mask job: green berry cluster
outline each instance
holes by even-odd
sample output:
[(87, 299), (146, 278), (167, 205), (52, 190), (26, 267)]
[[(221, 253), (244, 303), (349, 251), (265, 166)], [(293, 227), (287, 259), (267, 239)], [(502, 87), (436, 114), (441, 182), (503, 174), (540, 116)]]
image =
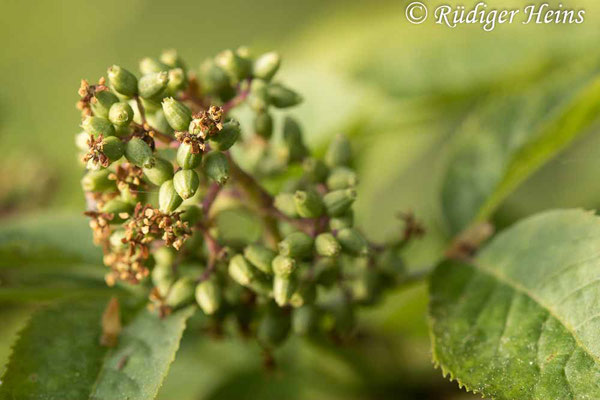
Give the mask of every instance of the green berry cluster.
[[(352, 333), (355, 308), (377, 302), (384, 290), (405, 279), (401, 252), (408, 240), (423, 233), (414, 219), (406, 218), (405, 233), (384, 246), (370, 243), (354, 225), (353, 205), (357, 197), (357, 180), (350, 141), (342, 134), (335, 137), (322, 158), (312, 157), (298, 122), (284, 111), (303, 100), (295, 91), (273, 79), (280, 66), (280, 56), (272, 52), (253, 58), (245, 48), (223, 52), (203, 62), (196, 71), (188, 69), (175, 51), (164, 51), (158, 59), (145, 58), (139, 62), (140, 78), (121, 66), (113, 65), (96, 85), (82, 81), (78, 106), (82, 113), (82, 132), (75, 137), (86, 171), (82, 183), (95, 242), (103, 248), (107, 284), (138, 284), (148, 288), (150, 304), (161, 316), (194, 302), (219, 330), (233, 319), (244, 334), (254, 335), (267, 350), (281, 344), (291, 332), (302, 335), (327, 332), (342, 337)], [(260, 221), (262, 236), (253, 240), (229, 241), (217, 221), (233, 205), (248, 210)], [(253, 118), (245, 130), (231, 115), (237, 107), (247, 107)]]

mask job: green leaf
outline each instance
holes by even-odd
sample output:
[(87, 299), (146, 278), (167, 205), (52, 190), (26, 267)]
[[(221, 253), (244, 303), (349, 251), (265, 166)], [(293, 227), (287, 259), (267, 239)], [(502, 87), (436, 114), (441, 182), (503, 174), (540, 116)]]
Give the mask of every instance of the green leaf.
[(110, 352), (105, 362), (91, 396), (92, 400), (108, 400), (120, 398), (131, 400), (139, 400), (154, 399), (175, 357), (188, 318), (193, 314), (195, 307), (191, 306), (168, 316), (162, 320), (156, 315), (147, 311), (142, 311), (122, 333), (119, 338), (119, 344), (117, 348)]
[(526, 400), (596, 399), (600, 397), (600, 343), (598, 336), (600, 325), (600, 218), (590, 213), (579, 210), (561, 210), (544, 213), (525, 220), (496, 237), (472, 263), (450, 262), (440, 263), (432, 277), (430, 291), (430, 323), (434, 361), (442, 367), (443, 372), (467, 388), (491, 399)]
[[(122, 330), (117, 347), (109, 351), (98, 343), (102, 334), (101, 317), (107, 303), (107, 297), (98, 300), (81, 302), (65, 302), (47, 307), (36, 312), (15, 345), (0, 387), (0, 399), (11, 399), (78, 400), (90, 398), (97, 400), (127, 399), (133, 400), (154, 398), (175, 356), (187, 320), (195, 309), (190, 308), (179, 311), (162, 320), (145, 309), (139, 311), (136, 317)], [(128, 316), (127, 310), (122, 310), (122, 315)]]
[(495, 98), (484, 106), (476, 110), (473, 116), (465, 122), (454, 153), (451, 158), (442, 189), (442, 206), (451, 232), (457, 233), (476, 220), (486, 220), (516, 188), (543, 165), (568, 146), (594, 122), (598, 119), (600, 108), (600, 78), (590, 79), (590, 70), (585, 67), (567, 78), (552, 78), (521, 93)]

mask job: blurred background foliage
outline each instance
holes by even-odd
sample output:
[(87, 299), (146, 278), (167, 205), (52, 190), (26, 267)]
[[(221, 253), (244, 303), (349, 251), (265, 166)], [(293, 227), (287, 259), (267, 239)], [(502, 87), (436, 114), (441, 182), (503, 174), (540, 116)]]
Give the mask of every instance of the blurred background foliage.
[[(409, 249), (409, 267), (416, 270), (437, 261), (454, 234), (469, 224), (521, 147), (543, 135), (581, 90), (597, 77), (600, 57), (596, 47), (600, 31), (598, 2), (591, 0), (564, 1), (565, 7), (586, 8), (586, 22), (581, 25), (509, 25), (488, 33), (473, 25), (452, 29), (434, 24), (410, 25), (404, 17), (405, 1), (318, 1), (286, 2), (270, 0), (212, 2), (195, 0), (147, 1), (40, 1), (35, 3), (4, 0), (0, 21), (0, 32), (5, 39), (0, 57), (0, 353), (0, 372), (10, 353), (10, 345), (34, 308), (58, 296), (99, 295), (105, 290), (99, 279), (103, 272), (81, 213), (84, 206), (72, 136), (78, 132), (79, 114), (74, 106), (80, 78), (95, 80), (114, 62), (135, 70), (140, 57), (156, 55), (164, 48), (176, 48), (192, 67), (222, 49), (248, 45), (257, 52), (277, 49), (285, 58), (281, 78), (304, 95), (305, 103), (293, 111), (303, 122), (309, 145), (319, 150), (336, 131), (350, 134), (358, 159), (361, 179), (358, 212), (360, 223), (372, 238), (379, 241), (397, 233), (398, 225), (392, 217), (401, 211), (414, 211), (427, 225), (428, 235)], [(360, 335), (351, 347), (336, 347), (294, 339), (278, 353), (281, 368), (271, 374), (262, 370), (259, 347), (240, 338), (216, 341), (197, 335), (186, 335), (159, 399), (470, 399), (431, 366), (426, 318), (426, 287), (422, 283), (389, 296), (384, 303), (360, 316)], [(577, 139), (512, 192), (492, 216), (499, 229), (539, 210), (561, 207), (597, 208), (600, 198), (600, 137), (595, 117), (580, 126), (567, 125)], [(523, 7), (522, 1), (489, 1), (490, 8)]]

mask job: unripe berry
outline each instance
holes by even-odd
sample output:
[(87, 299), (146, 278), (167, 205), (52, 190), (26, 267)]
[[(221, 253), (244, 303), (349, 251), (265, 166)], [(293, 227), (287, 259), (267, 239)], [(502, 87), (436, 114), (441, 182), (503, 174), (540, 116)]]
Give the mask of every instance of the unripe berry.
[(338, 190), (327, 193), (323, 198), (323, 202), (325, 206), (328, 215), (334, 217), (340, 216), (346, 213), (350, 208), (354, 202), (356, 198), (356, 190), (352, 189), (341, 189), (343, 190)]
[(152, 271), (151, 276), (152, 281), (154, 285), (158, 290), (161, 296), (166, 296), (168, 293), (170, 288), (174, 282), (175, 278), (171, 264), (159, 264), (157, 263)]
[(185, 170), (181, 169), (174, 175), (173, 181), (175, 189), (181, 198), (185, 200), (193, 196), (196, 192), (198, 188), (199, 184), (199, 178), (195, 170)]
[(82, 123), (82, 127), (88, 134), (96, 136), (103, 135), (104, 137), (113, 136), (115, 135), (115, 129), (111, 123), (108, 119), (101, 117), (89, 116), (84, 119)]
[(116, 189), (115, 181), (110, 179), (109, 180), (110, 171), (106, 169), (95, 171), (90, 171), (82, 178), (81, 183), (83, 190), (87, 192), (100, 192), (112, 190)]
[(115, 103), (119, 102), (119, 98), (111, 92), (107, 90), (103, 90), (95, 93), (93, 98), (91, 102), (91, 108), (95, 116), (106, 118), (108, 118), (109, 114), (110, 107)]
[(252, 66), (249, 61), (231, 50), (225, 50), (217, 55), (214, 62), (228, 74), (233, 82), (238, 82), (249, 77), (252, 71)]
[(134, 97), (137, 93), (137, 79), (132, 73), (125, 69), (116, 65), (114, 65), (108, 69), (108, 76), (110, 83), (112, 89), (118, 93), (124, 96), (129, 97)]
[(209, 142), (211, 147), (213, 150), (224, 151), (228, 150), (237, 141), (240, 136), (240, 129), (238, 121), (229, 121), (224, 124), (222, 129), (214, 135), (210, 136)]
[(158, 99), (162, 97), (166, 91), (169, 80), (168, 72), (163, 71), (161, 72), (156, 72), (147, 74), (141, 77), (138, 83), (138, 88), (139, 96), (146, 99)]
[(221, 301), (221, 293), (220, 288), (214, 279), (209, 279), (200, 283), (196, 286), (195, 293), (195, 297), (198, 304), (204, 313), (208, 315), (212, 315), (219, 309)]
[(202, 159), (202, 153), (193, 153), (191, 145), (182, 142), (177, 151), (177, 155), (176, 157), (178, 165), (183, 169), (193, 169), (197, 167), (201, 163)]
[(304, 159), (308, 154), (309, 152), (303, 140), (301, 128), (296, 120), (290, 117), (286, 117), (284, 121), (283, 139), (288, 153), (288, 159), (293, 162), (300, 161)]
[(254, 121), (254, 129), (256, 134), (268, 140), (271, 138), (273, 131), (273, 120), (271, 116), (268, 112), (264, 111), (265, 112), (259, 112), (255, 114)]
[(278, 108), (286, 108), (294, 106), (302, 102), (302, 98), (299, 94), (292, 90), (278, 83), (270, 83), (266, 88), (266, 93), (269, 103)]
[(274, 207), (285, 215), (289, 217), (294, 218), (298, 217), (298, 213), (296, 209), (296, 206), (293, 194), (284, 192), (276, 195), (274, 201)]
[(340, 230), (346, 228), (351, 228), (354, 223), (354, 212), (350, 209), (344, 214), (337, 217), (331, 217), (329, 222), (329, 226), (331, 230)]
[(124, 102), (119, 102), (113, 104), (110, 109), (108, 117), (111, 123), (119, 127), (128, 126), (133, 119), (134, 114), (133, 110), (129, 104)]
[(293, 273), (296, 268), (296, 261), (292, 258), (282, 255), (278, 255), (273, 259), (272, 263), (272, 267), (273, 273), (277, 276), (281, 276), (285, 277), (289, 276)]
[(151, 168), (154, 164), (155, 160), (152, 150), (148, 144), (142, 139), (137, 137), (132, 137), (127, 143), (125, 147), (125, 156), (129, 162), (139, 167)]
[(165, 71), (169, 71), (170, 67), (163, 63), (155, 59), (148, 57), (146, 57), (140, 60), (139, 67), (140, 72), (144, 75)]
[(122, 141), (118, 138), (113, 136), (109, 136), (104, 138), (102, 142), (102, 150), (103, 154), (107, 156), (111, 162), (117, 161), (123, 156), (124, 152), (124, 146)]
[(313, 242), (313, 238), (307, 234), (303, 232), (295, 232), (288, 235), (280, 242), (278, 244), (279, 251), (281, 255), (296, 258), (302, 258), (307, 256), (311, 254), (312, 250)]
[(218, 94), (230, 87), (230, 81), (226, 72), (221, 68), (215, 64), (213, 60), (207, 60), (201, 64), (199, 72), (199, 77), (202, 88), (209, 93)]
[(321, 216), (323, 213), (323, 202), (320, 197), (316, 192), (310, 190), (306, 191), (297, 191), (294, 195), (294, 202), (296, 206), (296, 210), (298, 215), (304, 218), (315, 218)]
[(248, 262), (243, 256), (238, 254), (231, 259), (229, 264), (228, 271), (231, 278), (238, 283), (243, 286), (247, 286), (256, 279), (256, 273), (252, 266)]
[(110, 200), (102, 205), (102, 207), (100, 207), (100, 211), (104, 213), (113, 214), (114, 216), (110, 223), (118, 223), (122, 222), (127, 219), (133, 210), (133, 205), (118, 198)]
[(168, 71), (168, 79), (167, 92), (172, 95), (186, 88), (187, 84), (186, 74), (182, 68), (175, 68)]
[(288, 304), (297, 287), (297, 281), (293, 275), (285, 276), (275, 275), (273, 281), (273, 297), (276, 303), (281, 307), (282, 307)]
[(335, 256), (339, 254), (341, 250), (341, 245), (331, 233), (326, 232), (318, 235), (315, 240), (315, 248), (318, 254), (322, 256), (331, 257)]
[(173, 175), (174, 171), (173, 166), (170, 161), (157, 157), (156, 156), (155, 161), (153, 166), (149, 168), (144, 167), (143, 171), (148, 180), (153, 184), (159, 186), (163, 184), (167, 180), (173, 179)]
[(204, 172), (208, 177), (216, 182), (221, 185), (225, 184), (229, 178), (229, 167), (228, 162), (226, 156), (222, 153), (218, 151), (212, 151), (204, 156), (202, 161), (203, 167)]
[(357, 186), (358, 180), (357, 175), (354, 171), (347, 167), (340, 166), (333, 169), (327, 178), (327, 187), (331, 190), (337, 190), (349, 188)]
[(262, 55), (254, 62), (253, 69), (253, 75), (254, 77), (268, 81), (271, 80), (279, 68), (280, 66), (281, 59), (278, 53), (274, 52), (270, 52)]
[(352, 228), (346, 228), (341, 230), (337, 234), (337, 238), (341, 245), (343, 250), (349, 253), (360, 256), (364, 256), (369, 254), (369, 245), (365, 239), (356, 229)]
[(324, 182), (327, 177), (328, 173), (328, 169), (325, 164), (321, 161), (313, 158), (305, 158), (303, 162), (303, 168), (307, 177), (314, 183), (320, 183)]
[(191, 121), (191, 112), (187, 106), (171, 97), (169, 97), (162, 100), (162, 108), (165, 116), (169, 124), (174, 130), (179, 131), (186, 131), (188, 128)]
[(350, 143), (346, 137), (346, 136), (340, 134), (335, 136), (333, 140), (330, 144), (326, 153), (325, 157), (325, 161), (328, 166), (332, 168), (339, 166), (346, 166), (350, 165), (352, 157), (352, 152)]
[(175, 211), (181, 204), (183, 200), (177, 193), (172, 180), (164, 181), (159, 190), (159, 209), (164, 213), (169, 213)]
[(192, 302), (194, 298), (195, 285), (192, 279), (188, 277), (184, 277), (177, 280), (171, 287), (169, 291), (165, 300), (166, 305), (173, 308), (178, 308), (186, 305)]
[(244, 250), (244, 257), (257, 268), (266, 274), (273, 275), (272, 264), (272, 260), (276, 257), (277, 253), (261, 245), (257, 244), (247, 246)]

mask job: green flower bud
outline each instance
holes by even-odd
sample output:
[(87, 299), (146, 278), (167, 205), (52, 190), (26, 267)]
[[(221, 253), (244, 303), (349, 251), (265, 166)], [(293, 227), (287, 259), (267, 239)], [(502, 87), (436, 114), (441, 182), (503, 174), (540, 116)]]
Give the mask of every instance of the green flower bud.
[(115, 129), (109, 120), (105, 118), (99, 117), (89, 116), (84, 119), (82, 123), (82, 127), (88, 134), (96, 136), (103, 135), (104, 137), (113, 136), (116, 134)]
[(124, 152), (124, 145), (122, 141), (118, 138), (114, 136), (110, 136), (103, 139), (102, 144), (102, 151), (109, 159), (112, 162), (119, 160), (123, 156)]
[(159, 208), (161, 212), (165, 213), (169, 213), (174, 211), (181, 204), (183, 200), (177, 193), (174, 187), (173, 180), (168, 180), (163, 183), (160, 187), (159, 192)]
[(309, 178), (311, 182), (315, 183), (319, 183), (324, 182), (327, 177), (328, 169), (325, 164), (321, 161), (313, 158), (305, 158), (303, 162), (303, 167), (306, 174)]
[(111, 92), (107, 90), (103, 90), (95, 93), (91, 101), (91, 107), (94, 115), (99, 117), (108, 118), (109, 114), (110, 107), (115, 103), (119, 102), (119, 98)]
[(254, 121), (254, 125), (255, 133), (260, 136), (266, 139), (270, 139), (272, 135), (273, 131), (273, 120), (271, 116), (268, 112), (264, 111), (265, 112), (258, 112), (255, 116)]
[(279, 253), (284, 256), (292, 257), (297, 258), (304, 258), (312, 253), (313, 242), (313, 238), (309, 235), (303, 232), (293, 232), (285, 237), (283, 240), (278, 243)]
[(273, 282), (273, 297), (276, 303), (281, 307), (282, 307), (288, 304), (297, 287), (297, 280), (292, 276), (283, 276), (275, 275)]
[(327, 178), (327, 187), (331, 190), (337, 190), (349, 188), (357, 186), (358, 180), (357, 175), (352, 169), (345, 167), (341, 166), (333, 169)]
[(173, 178), (174, 169), (172, 164), (167, 160), (157, 157), (156, 156), (155, 161), (153, 166), (149, 168), (144, 167), (143, 171), (148, 180), (153, 184), (159, 186), (165, 182)]
[(181, 68), (173, 68), (168, 73), (168, 84), (167, 89), (168, 93), (173, 94), (179, 91), (184, 89), (187, 85), (187, 81), (185, 71)]
[(318, 309), (313, 304), (307, 304), (295, 310), (292, 316), (292, 329), (294, 333), (301, 336), (308, 335), (314, 332), (317, 326), (318, 322)]
[(349, 141), (345, 135), (340, 134), (335, 136), (333, 140), (330, 144), (327, 150), (325, 157), (325, 161), (328, 166), (332, 168), (339, 166), (347, 166), (351, 163), (352, 155), (351, 145)]
[(321, 233), (316, 237), (315, 242), (315, 246), (317, 253), (322, 256), (331, 257), (335, 256), (339, 254), (341, 250), (341, 245), (331, 233)]
[(173, 308), (178, 308), (186, 305), (192, 302), (194, 298), (195, 287), (194, 283), (192, 279), (188, 277), (184, 277), (179, 279), (173, 284), (168, 293), (165, 300), (166, 305)]
[(330, 230), (340, 230), (346, 228), (351, 228), (354, 223), (354, 213), (350, 208), (347, 212), (340, 216), (330, 218), (329, 224)]
[(252, 66), (249, 61), (231, 50), (225, 50), (217, 55), (215, 58), (215, 63), (229, 75), (233, 82), (237, 82), (247, 78), (251, 75)]
[(279, 68), (280, 66), (281, 59), (278, 53), (274, 52), (270, 52), (262, 55), (254, 62), (253, 69), (253, 76), (260, 79), (267, 81), (271, 80)]
[(323, 212), (323, 202), (320, 197), (316, 192), (310, 190), (308, 191), (297, 191), (294, 195), (294, 201), (296, 206), (296, 210), (298, 215), (304, 218), (315, 218), (321, 216)]
[(290, 276), (296, 268), (296, 261), (292, 258), (285, 256), (281, 255), (277, 255), (272, 262), (272, 268), (273, 272), (276, 276), (280, 276), (285, 277)]
[(275, 196), (274, 201), (274, 207), (285, 215), (289, 217), (294, 218), (298, 217), (298, 213), (296, 209), (296, 206), (293, 194), (283, 192)]
[(191, 226), (195, 225), (200, 219), (202, 215), (201, 209), (197, 206), (191, 205), (181, 207), (182, 214), (180, 216), (181, 220), (188, 223)]
[(273, 274), (272, 267), (272, 263), (277, 253), (268, 248), (258, 244), (248, 245), (244, 250), (244, 257), (252, 264), (257, 268), (266, 274), (270, 275)]
[(247, 287), (256, 293), (256, 294), (261, 295), (267, 297), (272, 297), (272, 281), (266, 277), (258, 275), (256, 279), (251, 282)]
[(172, 268), (175, 262), (176, 252), (172, 248), (166, 247), (160, 247), (154, 251), (153, 255), (156, 265), (164, 265), (169, 267), (172, 275)]
[(169, 77), (168, 72), (164, 71), (160, 72), (156, 72), (144, 75), (140, 79), (138, 83), (138, 90), (140, 97), (147, 99), (158, 99), (162, 97), (166, 91), (169, 81)]
[(266, 88), (266, 92), (269, 103), (278, 108), (285, 108), (289, 107), (294, 106), (302, 102), (302, 97), (294, 91), (278, 83), (270, 83)]
[(163, 51), (160, 56), (160, 61), (166, 65), (172, 68), (180, 68), (185, 70), (185, 64), (178, 54), (175, 49), (169, 49)]
[(288, 157), (290, 161), (300, 161), (306, 157), (309, 152), (303, 141), (302, 132), (300, 127), (297, 121), (291, 117), (286, 117), (284, 121), (283, 136), (285, 145), (288, 152)]
[(133, 110), (129, 104), (124, 102), (119, 102), (113, 104), (110, 109), (109, 114), (109, 119), (111, 123), (115, 125), (120, 127), (129, 125), (132, 120), (134, 115)]
[(208, 177), (216, 182), (221, 185), (225, 184), (229, 178), (229, 167), (228, 162), (226, 156), (222, 153), (218, 151), (210, 151), (203, 159), (203, 169), (205, 173)]
[(267, 85), (268, 85), (265, 81), (258, 79), (253, 79), (248, 99), (248, 103), (252, 109), (256, 112), (266, 112), (269, 104), (269, 100), (267, 90)]
[(177, 151), (176, 159), (179, 166), (184, 170), (196, 168), (202, 160), (202, 153), (192, 153), (192, 146), (185, 143), (181, 143)]
[(95, 171), (90, 171), (82, 178), (81, 183), (83, 190), (87, 192), (102, 192), (116, 189), (116, 185), (114, 180), (109, 180), (110, 171), (106, 169)]
[(116, 65), (114, 65), (108, 69), (108, 78), (110, 82), (111, 88), (118, 93), (124, 96), (129, 97), (134, 97), (137, 93), (137, 79), (132, 73), (125, 69)]
[(175, 280), (175, 278), (172, 267), (171, 265), (161, 264), (157, 264), (152, 271), (151, 276), (153, 284), (158, 290), (161, 296), (165, 297), (168, 293)]
[(341, 230), (337, 234), (337, 238), (342, 247), (343, 250), (347, 252), (356, 255), (363, 256), (369, 254), (369, 246), (366, 240), (356, 229), (352, 228), (346, 228)]
[(165, 64), (155, 59), (149, 58), (151, 57), (146, 57), (141, 60), (139, 64), (139, 69), (143, 76), (144, 75), (165, 71), (167, 71), (171, 68)]
[(256, 279), (256, 273), (254, 269), (243, 256), (239, 254), (231, 258), (228, 269), (229, 274), (232, 279), (238, 283), (243, 286), (247, 286)]
[(155, 161), (152, 150), (148, 144), (142, 139), (137, 137), (132, 137), (127, 143), (125, 147), (125, 156), (129, 162), (139, 167), (150, 168), (154, 165)]
[(193, 196), (196, 192), (199, 186), (199, 178), (195, 170), (184, 170), (182, 169), (177, 172), (173, 178), (173, 182), (175, 189), (179, 196), (185, 200)]
[(218, 93), (230, 87), (230, 81), (226, 72), (215, 64), (213, 60), (207, 60), (200, 65), (199, 76), (200, 83), (203, 89), (208, 93)]
[(191, 112), (187, 106), (171, 97), (169, 97), (162, 100), (162, 108), (165, 116), (169, 124), (174, 130), (179, 131), (186, 131), (188, 128), (191, 121)]
[(289, 334), (291, 326), (290, 315), (281, 311), (281, 310), (274, 306), (270, 306), (262, 318), (258, 326), (256, 336), (257, 334), (257, 339), (261, 345), (271, 349), (279, 346), (285, 341)]
[(221, 300), (221, 292), (220, 288), (214, 279), (209, 279), (199, 283), (196, 287), (195, 294), (196, 300), (198, 304), (205, 314), (210, 315), (214, 314), (218, 310), (220, 306)]
[(323, 198), (323, 202), (325, 206), (328, 215), (334, 217), (340, 216), (346, 213), (350, 208), (354, 202), (357, 194), (355, 189), (341, 189), (343, 190), (338, 190), (327, 193)]
[(240, 136), (240, 127), (238, 122), (233, 120), (227, 122), (223, 124), (223, 128), (219, 132), (214, 135), (210, 136), (209, 142), (212, 149), (214, 150), (225, 151), (229, 149), (237, 141)]
[(119, 223), (129, 218), (133, 210), (133, 205), (118, 198), (114, 198), (104, 203), (100, 209), (101, 212), (106, 213), (113, 214), (114, 216), (110, 223)]

